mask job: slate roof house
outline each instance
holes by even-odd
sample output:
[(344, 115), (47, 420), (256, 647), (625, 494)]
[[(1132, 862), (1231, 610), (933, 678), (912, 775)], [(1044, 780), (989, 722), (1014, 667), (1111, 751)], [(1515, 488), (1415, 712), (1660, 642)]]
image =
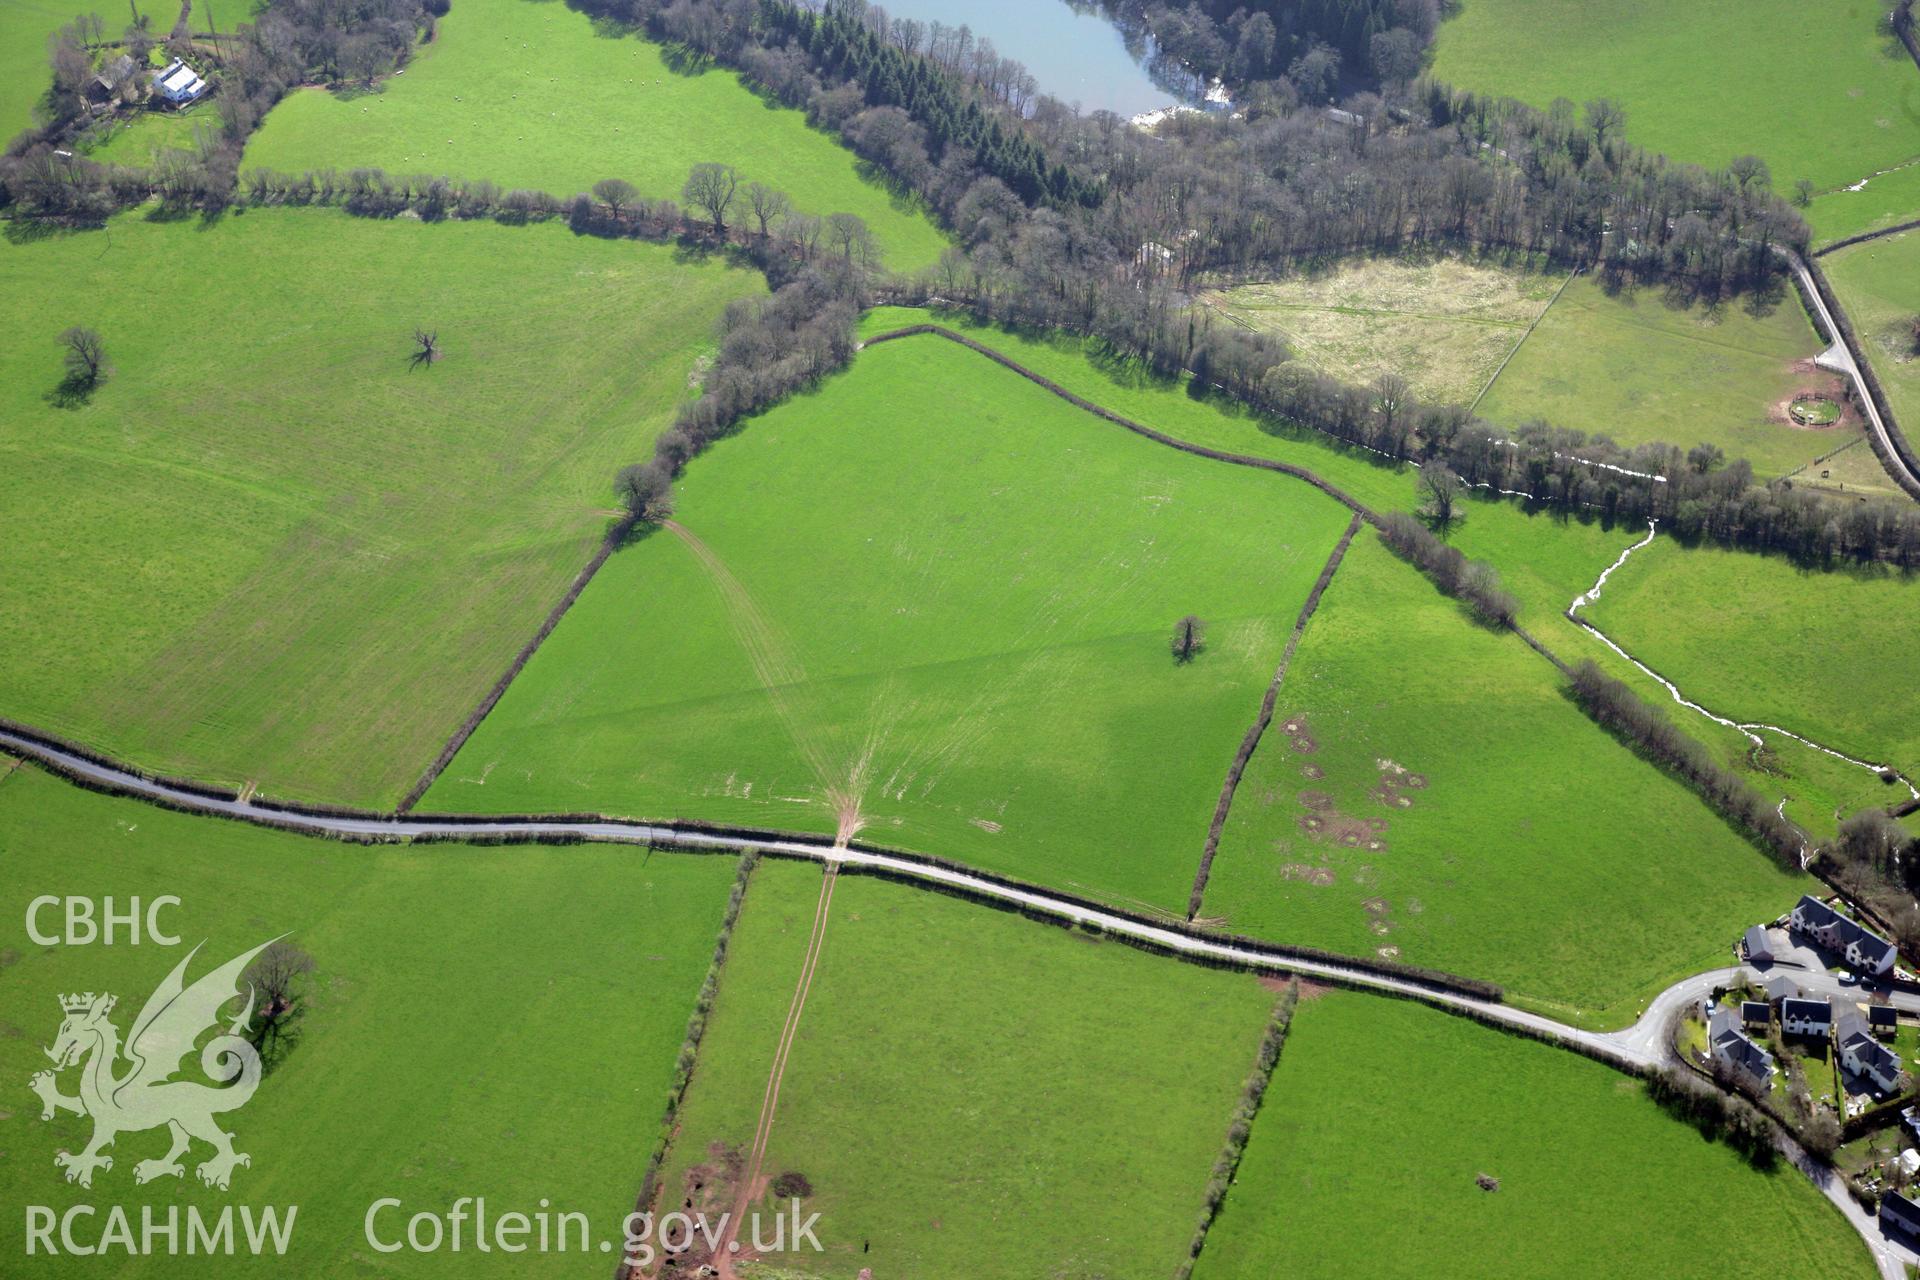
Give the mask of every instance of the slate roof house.
[(1866, 1020), (1853, 1008), (1841, 1010), (1836, 1020), (1836, 1043), (1846, 1070), (1870, 1080), (1883, 1091), (1896, 1091), (1901, 1085), (1902, 1071), (1899, 1057), (1872, 1036)]
[(1770, 1025), (1771, 1007), (1766, 1001), (1742, 1001), (1741, 1006), (1741, 1022), (1745, 1028), (1758, 1028), (1763, 1031)]
[(1799, 985), (1791, 978), (1783, 974), (1771, 978), (1765, 985), (1765, 990), (1770, 1000), (1777, 1001), (1797, 997), (1799, 993)]
[(1757, 965), (1770, 965), (1775, 959), (1764, 925), (1756, 925), (1748, 927), (1743, 936), (1743, 949), (1748, 962)]
[(1890, 1192), (1880, 1200), (1879, 1218), (1882, 1228), (1892, 1233), (1912, 1238), (1920, 1237), (1920, 1206), (1903, 1194)]
[(1875, 1004), (1867, 1006), (1867, 1013), (1869, 1028), (1876, 1036), (1884, 1039), (1893, 1037), (1897, 1033), (1898, 1019), (1897, 1011), (1892, 1005)]
[(136, 65), (129, 55), (123, 54), (104, 65), (87, 88), (87, 96), (91, 101), (104, 102), (109, 99), (117, 88), (134, 72)]
[(1831, 1034), (1833, 1020), (1832, 1004), (1825, 1000), (1788, 998), (1781, 1001), (1781, 1016), (1783, 1033), (1787, 1035), (1824, 1040)]
[(1857, 969), (1874, 974), (1884, 974), (1892, 971), (1898, 953), (1892, 943), (1837, 912), (1826, 904), (1810, 896), (1803, 896), (1793, 910), (1791, 919), (1794, 928), (1811, 936), (1827, 948), (1844, 953), (1848, 963)]
[[(1761, 1088), (1766, 1087), (1774, 1067), (1772, 1056), (1743, 1033), (1737, 1024), (1735, 1012), (1729, 1007), (1719, 1006), (1713, 1011), (1709, 1024), (1709, 1041), (1711, 1056), (1715, 1062), (1727, 1064), (1736, 1075)], [(1876, 1048), (1882, 1047), (1869, 1038), (1868, 1042)]]
[(184, 105), (197, 99), (207, 90), (206, 82), (180, 59), (175, 58), (166, 68), (155, 74), (155, 86), (163, 98), (175, 105)]

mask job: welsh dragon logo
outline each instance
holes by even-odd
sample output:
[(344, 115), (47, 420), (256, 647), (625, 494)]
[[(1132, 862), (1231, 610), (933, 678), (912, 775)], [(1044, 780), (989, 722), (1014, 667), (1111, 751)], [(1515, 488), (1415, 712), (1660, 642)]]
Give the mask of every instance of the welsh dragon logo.
[[(93, 1119), (92, 1141), (78, 1154), (62, 1152), (54, 1158), (68, 1181), (90, 1188), (95, 1170), (112, 1170), (113, 1158), (102, 1153), (121, 1134), (166, 1126), (171, 1134), (171, 1148), (163, 1157), (139, 1161), (133, 1170), (136, 1183), (185, 1173), (180, 1160), (195, 1139), (214, 1147), (213, 1156), (196, 1167), (197, 1177), (207, 1185), (227, 1190), (234, 1168), (251, 1163), (249, 1155), (234, 1151), (231, 1135), (220, 1128), (214, 1117), (240, 1108), (253, 1096), (262, 1074), (259, 1053), (242, 1035), (254, 1015), (254, 994), (249, 987), (246, 1008), (199, 1052), (200, 1069), (223, 1088), (173, 1078), (203, 1032), (218, 1025), (221, 1009), (240, 996), (241, 975), (269, 941), (186, 985), (183, 977), (199, 946), (176, 966), (147, 999), (123, 1043), (110, 1017), (118, 998), (105, 992), (61, 996), (64, 1019), (53, 1047), (44, 1050), (55, 1066), (35, 1074), (28, 1083), (43, 1102), (42, 1121), (49, 1121), (61, 1110)], [(55, 1074), (80, 1066), (78, 1095), (61, 1094)]]

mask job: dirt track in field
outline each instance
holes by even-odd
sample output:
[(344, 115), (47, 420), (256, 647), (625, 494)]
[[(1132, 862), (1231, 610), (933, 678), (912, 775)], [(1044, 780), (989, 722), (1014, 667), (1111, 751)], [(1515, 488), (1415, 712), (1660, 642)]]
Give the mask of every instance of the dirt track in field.
[(784, 1073), (823, 946), (838, 869), (830, 863), (825, 868), (808, 947), (769, 1074), (758, 1122), (726, 1225), (712, 1258), (719, 1280), (738, 1280), (733, 1265), (740, 1257), (738, 1238), (742, 1221), (749, 1208), (761, 1196), (762, 1168), (775, 1117)]

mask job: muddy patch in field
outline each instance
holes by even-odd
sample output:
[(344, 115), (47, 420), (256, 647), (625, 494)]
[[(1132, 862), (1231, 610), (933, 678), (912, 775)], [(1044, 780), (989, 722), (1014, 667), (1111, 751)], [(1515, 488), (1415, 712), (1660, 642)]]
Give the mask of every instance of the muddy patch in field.
[(1308, 780), (1317, 781), (1325, 778), (1325, 770), (1316, 764), (1309, 762), (1301, 767), (1301, 775)]
[(1318, 750), (1319, 743), (1310, 730), (1305, 715), (1298, 715), (1287, 718), (1281, 725), (1281, 731), (1287, 735), (1291, 747), (1297, 754), (1312, 754)]
[(1363, 900), (1361, 906), (1367, 917), (1367, 926), (1374, 934), (1383, 936), (1390, 932), (1393, 926), (1391, 906), (1385, 897), (1374, 897)]
[(1258, 977), (1258, 982), (1263, 988), (1276, 993), (1283, 993), (1292, 982), (1298, 981), (1298, 999), (1300, 1003), (1316, 1000), (1335, 990), (1331, 985), (1316, 982), (1303, 978), (1294, 979), (1288, 976), (1270, 974)]
[(1282, 865), (1280, 870), (1283, 878), (1299, 881), (1316, 886), (1326, 886), (1335, 883), (1336, 876), (1332, 868), (1299, 863), (1287, 863)]

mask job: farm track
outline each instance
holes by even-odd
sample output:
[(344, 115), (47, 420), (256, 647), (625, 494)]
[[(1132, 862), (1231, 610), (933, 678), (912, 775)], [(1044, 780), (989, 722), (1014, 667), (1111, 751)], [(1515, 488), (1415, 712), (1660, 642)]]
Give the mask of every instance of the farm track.
[(736, 1280), (733, 1265), (741, 1223), (754, 1200), (777, 1110), (785, 1071), (824, 943), (837, 876), (837, 865), (829, 861), (825, 866), (820, 896), (816, 905), (808, 946), (772, 1063), (755, 1132), (743, 1169), (732, 1208), (713, 1255), (718, 1280)]
[[(1048, 891), (921, 859), (814, 838), (744, 831), (716, 832), (604, 819), (505, 819), (333, 813), (273, 808), (150, 778), (7, 729), (0, 729), (0, 749), (37, 762), (83, 786), (198, 815), (216, 816), (299, 833), (368, 844), (419, 841), (601, 842), (712, 853), (757, 848), (765, 854), (818, 861), (833, 871), (864, 872), (1121, 939), (1145, 950), (1198, 963), (1307, 978), (1350, 989), (1415, 1001), (1588, 1057), (1630, 1075), (1641, 1076), (1674, 1060), (1665, 1028), (1673, 1010), (1734, 979), (1738, 969), (1716, 969), (1684, 979), (1657, 996), (1634, 1024), (1616, 1032), (1593, 1032), (1493, 999), (1473, 996), (1415, 975), (1401, 976), (1367, 964), (1299, 955), (1282, 945), (1216, 936), (1189, 927), (1159, 924)], [(1884, 1280), (1902, 1280), (1910, 1254), (1887, 1239), (1834, 1175), (1781, 1135), (1781, 1150), (1840, 1211), (1865, 1241)], [(1920, 1016), (1920, 994), (1902, 992), (1893, 1003)], [(1819, 989), (1811, 974), (1801, 974), (1802, 986)], [(831, 896), (824, 888), (817, 929)], [(797, 989), (790, 1025), (805, 994)], [(777, 1082), (770, 1080), (769, 1101), (777, 1101)], [(763, 1125), (772, 1113), (763, 1104)]]

